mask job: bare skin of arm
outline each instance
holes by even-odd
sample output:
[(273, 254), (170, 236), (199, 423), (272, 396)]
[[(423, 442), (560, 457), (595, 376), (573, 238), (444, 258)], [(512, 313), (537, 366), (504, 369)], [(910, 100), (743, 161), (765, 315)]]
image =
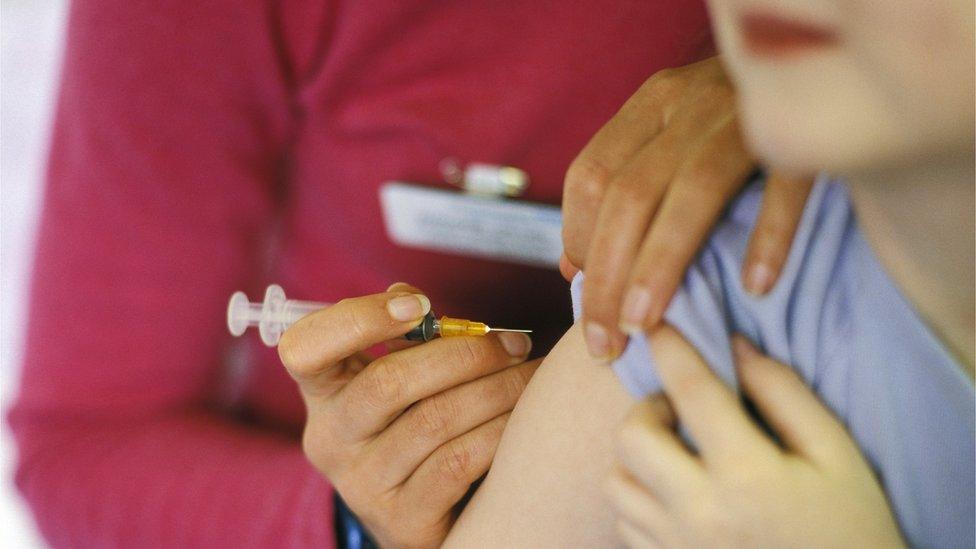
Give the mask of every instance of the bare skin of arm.
[(608, 365), (590, 358), (579, 327), (574, 325), (565, 335), (545, 360), (532, 379), (512, 414), (496, 453), (492, 467), (486, 479), (455, 525), (445, 543), (444, 547), (604, 547), (614, 543), (616, 539), (612, 515), (603, 489), (614, 462), (614, 435), (634, 403)]

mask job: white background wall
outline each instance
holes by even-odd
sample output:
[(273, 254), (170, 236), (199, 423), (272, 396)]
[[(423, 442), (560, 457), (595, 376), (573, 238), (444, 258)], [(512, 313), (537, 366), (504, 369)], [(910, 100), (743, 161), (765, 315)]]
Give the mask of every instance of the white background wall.
[[(22, 348), (22, 331), (32, 244), (39, 201), (61, 50), (67, 4), (66, 0), (3, 0), (0, 4), (0, 149), (0, 314), (0, 407), (5, 413), (15, 393)], [(0, 547), (43, 547), (42, 542), (26, 508), (12, 486), (12, 469), (15, 449), (5, 422), (0, 429), (0, 465), (2, 469), (0, 480)]]

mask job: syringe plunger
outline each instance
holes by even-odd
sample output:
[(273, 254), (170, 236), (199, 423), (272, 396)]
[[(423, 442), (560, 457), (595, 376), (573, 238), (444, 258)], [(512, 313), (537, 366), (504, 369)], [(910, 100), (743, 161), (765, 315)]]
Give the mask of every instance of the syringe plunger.
[(229, 330), (235, 336), (241, 336), (248, 327), (257, 326), (262, 340), (268, 346), (276, 346), (281, 335), (288, 327), (301, 318), (326, 307), (326, 303), (286, 299), (284, 291), (280, 286), (273, 284), (268, 286), (263, 303), (251, 303), (243, 292), (237, 292), (233, 294), (228, 305), (227, 320)]

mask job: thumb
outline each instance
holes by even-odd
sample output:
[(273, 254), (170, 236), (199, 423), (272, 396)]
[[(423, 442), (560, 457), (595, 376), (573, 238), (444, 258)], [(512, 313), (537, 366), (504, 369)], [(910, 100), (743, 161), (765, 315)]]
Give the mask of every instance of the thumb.
[(395, 282), (386, 289), (387, 292), (406, 292), (422, 294), (422, 290), (406, 282)]
[[(391, 353), (419, 345), (421, 342), (408, 340), (403, 338), (387, 340), (383, 345), (387, 353)], [(422, 290), (406, 282), (395, 282), (386, 289), (387, 292), (407, 292), (417, 294), (425, 294)]]
[(793, 369), (763, 355), (743, 336), (735, 335), (732, 342), (740, 382), (744, 392), (753, 402), (763, 418), (788, 449), (814, 462), (824, 464), (833, 462), (855, 448), (853, 442), (842, 425), (796, 373)]

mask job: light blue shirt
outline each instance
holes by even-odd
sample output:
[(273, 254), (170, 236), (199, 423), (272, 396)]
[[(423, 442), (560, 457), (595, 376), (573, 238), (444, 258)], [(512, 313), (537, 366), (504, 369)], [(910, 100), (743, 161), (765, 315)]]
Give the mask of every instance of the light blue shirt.
[[(974, 547), (974, 516), (976, 512), (974, 385), (889, 279), (858, 228), (844, 186), (821, 180), (812, 191), (784, 271), (774, 289), (766, 297), (755, 298), (742, 289), (740, 271), (750, 232), (759, 209), (761, 184), (754, 184), (736, 200), (685, 277), (684, 283), (667, 310), (665, 319), (688, 339), (721, 378), (737, 387), (729, 335), (741, 332), (773, 358), (792, 366), (847, 427), (874, 468), (888, 496), (902, 530), (911, 545), (921, 547)], [(633, 338), (613, 368), (628, 391), (638, 398), (661, 390), (645, 337)], [(582, 277), (577, 276), (572, 289), (575, 316), (579, 317)]]

